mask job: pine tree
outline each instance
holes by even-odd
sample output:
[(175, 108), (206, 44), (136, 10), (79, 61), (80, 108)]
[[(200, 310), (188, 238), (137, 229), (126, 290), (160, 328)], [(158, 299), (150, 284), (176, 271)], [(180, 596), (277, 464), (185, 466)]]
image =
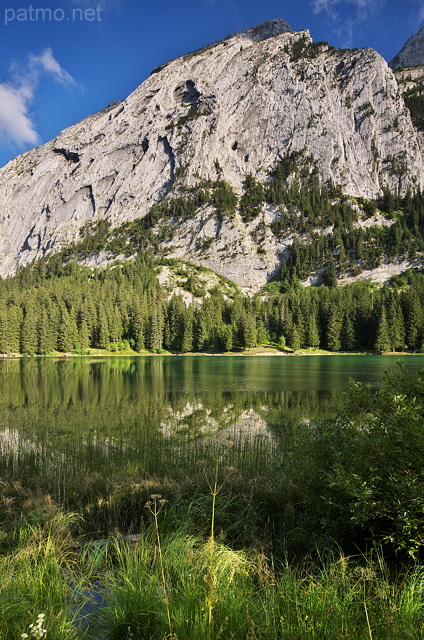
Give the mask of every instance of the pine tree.
[(407, 290), (405, 297), (405, 317), (406, 343), (408, 348), (414, 351), (420, 348), (420, 333), (422, 333), (423, 313), (420, 299), (414, 288)]
[(352, 351), (355, 346), (355, 333), (354, 324), (351, 313), (346, 309), (343, 318), (342, 328), (341, 333), (341, 349), (348, 351)]
[(294, 351), (298, 351), (300, 348), (301, 342), (299, 332), (297, 326), (294, 324), (292, 324), (287, 336), (287, 341), (290, 346)]
[(181, 295), (173, 295), (167, 306), (164, 331), (164, 345), (167, 349), (178, 352), (182, 350), (183, 345), (184, 327), (186, 312), (186, 306)]
[(327, 328), (326, 337), (327, 346), (330, 351), (336, 351), (336, 352), (341, 350), (341, 327), (342, 327), (340, 314), (339, 309), (333, 306), (330, 312)]
[(255, 346), (257, 338), (257, 333), (255, 319), (253, 315), (248, 313), (244, 313), (241, 318), (242, 340), (242, 344), (243, 348), (251, 348)]
[(101, 302), (98, 307), (97, 315), (97, 319), (96, 334), (97, 335), (96, 346), (104, 349), (108, 349), (110, 345), (109, 336), (109, 326), (107, 316), (104, 307)]
[(89, 349), (90, 345), (90, 339), (87, 321), (83, 319), (80, 324), (78, 331), (78, 344), (80, 348), (83, 353)]
[(148, 341), (147, 345), (149, 349), (153, 352), (158, 352), (162, 350), (163, 344), (163, 334), (164, 320), (162, 306), (157, 303), (152, 310), (149, 320), (149, 324)]
[(28, 355), (34, 355), (37, 351), (38, 346), (37, 333), (37, 319), (34, 302), (30, 300), (24, 305), (24, 316), (21, 324), (20, 347), (20, 353)]
[(66, 353), (72, 352), (75, 348), (78, 341), (78, 330), (75, 318), (68, 310), (66, 306), (63, 303), (61, 310), (61, 325), (58, 338), (57, 347), (59, 351)]
[(240, 200), (240, 213), (243, 221), (247, 223), (258, 216), (261, 210), (261, 205), (265, 198), (263, 185), (250, 174), (248, 174), (244, 182), (244, 192)]
[(224, 351), (228, 352), (232, 350), (233, 346), (233, 329), (232, 325), (222, 324), (220, 331), (220, 348)]
[(388, 316), (388, 326), (390, 342), (390, 347), (392, 351), (404, 350), (405, 346), (405, 332), (404, 319), (401, 307), (398, 300), (392, 299), (389, 309)]
[(390, 342), (389, 329), (387, 321), (386, 314), (385, 306), (382, 304), (379, 316), (377, 332), (376, 339), (374, 347), (377, 352), (382, 353), (389, 351), (391, 346)]
[(327, 263), (324, 271), (323, 280), (326, 285), (331, 288), (337, 286), (337, 274), (336, 267), (333, 257)]
[(320, 343), (320, 339), (317, 321), (317, 317), (314, 313), (310, 313), (309, 317), (307, 321), (305, 343), (310, 347), (318, 347)]
[(0, 303), (0, 353), (4, 354), (8, 353), (7, 344), (7, 309)]
[(258, 321), (257, 319), (256, 323), (257, 331), (257, 343), (258, 345), (262, 345), (268, 342), (269, 340), (269, 334), (266, 327), (264, 322), (262, 321)]
[(6, 319), (5, 336), (4, 340), (5, 340), (4, 346), (7, 353), (20, 353), (20, 331), (23, 315), (21, 307), (14, 304), (7, 305)]
[(184, 317), (183, 322), (183, 332), (181, 344), (181, 350), (183, 353), (193, 351), (193, 338), (194, 330), (193, 332), (194, 318), (193, 309), (191, 305), (187, 310)]
[(108, 318), (109, 334), (109, 339), (111, 343), (118, 342), (123, 339), (123, 327), (121, 313), (119, 307), (114, 305), (112, 315)]
[(133, 347), (136, 352), (142, 352), (145, 348), (145, 321), (146, 303), (144, 298), (141, 301), (137, 300), (133, 303), (130, 313), (130, 334)]
[(54, 349), (55, 345), (51, 328), (50, 324), (50, 320), (46, 308), (42, 308), (40, 312), (38, 317), (37, 326), (37, 354), (46, 354), (51, 353)]
[(293, 313), (293, 322), (296, 327), (297, 332), (299, 340), (299, 347), (306, 346), (307, 344), (306, 336), (307, 330), (307, 320), (302, 310), (302, 304), (301, 297), (297, 298), (298, 292), (297, 290), (296, 293), (295, 307)]
[(205, 351), (209, 346), (208, 338), (209, 334), (207, 327), (207, 322), (203, 315), (203, 309), (198, 309), (200, 310), (196, 310), (195, 317), (195, 326), (194, 333), (195, 347), (196, 351), (201, 352)]

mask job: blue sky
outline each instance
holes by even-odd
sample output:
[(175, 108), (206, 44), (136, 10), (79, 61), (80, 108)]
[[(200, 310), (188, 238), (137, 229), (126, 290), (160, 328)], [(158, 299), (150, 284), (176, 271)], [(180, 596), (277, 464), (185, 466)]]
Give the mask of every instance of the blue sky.
[(244, 29), (271, 18), (281, 18), (289, 22), (293, 30), (309, 29), (314, 40), (325, 40), (335, 47), (373, 47), (389, 61), (410, 37), (424, 25), (424, 0), (127, 0), (0, 0), (0, 167), (16, 155), (53, 138), (63, 129), (115, 100), (123, 99), (145, 79), (153, 68), (161, 63), (221, 38), (231, 32)]

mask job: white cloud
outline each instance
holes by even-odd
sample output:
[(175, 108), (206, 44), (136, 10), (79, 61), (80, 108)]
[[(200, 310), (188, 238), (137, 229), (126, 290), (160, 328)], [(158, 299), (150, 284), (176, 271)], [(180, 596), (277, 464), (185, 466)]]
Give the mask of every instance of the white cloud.
[(64, 84), (74, 84), (74, 81), (71, 75), (63, 69), (54, 57), (51, 48), (46, 48), (39, 56), (31, 55), (30, 58), (30, 67), (36, 74), (38, 69), (51, 74), (58, 81)]
[(311, 3), (312, 8), (315, 13), (319, 13), (322, 11), (326, 11), (324, 12), (330, 13), (335, 3), (336, 5), (338, 0), (313, 0)]
[(420, 22), (420, 23), (424, 21), (424, 2), (419, 2), (418, 18), (418, 22)]
[(62, 84), (71, 85), (75, 83), (71, 75), (62, 68), (55, 58), (51, 49), (47, 48), (39, 55), (30, 54), (25, 66), (14, 64), (12, 68), (13, 79), (7, 83), (0, 83), (0, 135), (3, 140), (21, 147), (25, 145), (36, 145), (39, 139), (30, 111), (34, 98), (35, 91), (44, 75), (49, 75)]
[(335, 8), (339, 5), (343, 4), (352, 6), (362, 13), (367, 12), (370, 10), (374, 10), (375, 7), (381, 4), (380, 0), (313, 0), (311, 3), (313, 9), (315, 13), (321, 13), (319, 12), (324, 11), (331, 15), (335, 15)]
[(4, 84), (0, 84), (0, 131), (6, 139), (13, 142), (19, 146), (27, 144), (35, 145), (40, 140), (28, 113), (29, 106), (32, 96), (28, 96), (28, 91), (23, 89), (18, 89)]
[(326, 13), (332, 22), (332, 27), (334, 31), (343, 41), (343, 46), (351, 46), (354, 34), (357, 28), (367, 22), (371, 16), (375, 16), (382, 8), (387, 0), (312, 0), (310, 4), (315, 14)]

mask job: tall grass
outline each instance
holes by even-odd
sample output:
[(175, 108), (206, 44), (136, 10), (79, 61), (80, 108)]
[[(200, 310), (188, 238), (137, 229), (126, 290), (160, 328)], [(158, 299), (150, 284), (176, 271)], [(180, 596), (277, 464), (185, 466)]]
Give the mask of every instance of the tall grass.
[[(163, 540), (163, 555), (166, 572), (167, 594), (163, 591), (160, 568), (155, 557), (154, 539), (145, 536), (136, 549), (118, 545), (116, 552), (116, 566), (106, 590), (109, 594), (107, 606), (100, 612), (108, 637), (118, 640), (127, 638), (150, 639), (177, 638), (181, 640), (230, 639), (251, 639), (312, 638), (330, 640), (344, 638), (351, 640), (370, 638), (377, 640), (418, 640), (423, 637), (422, 599), (424, 594), (423, 572), (418, 568), (404, 575), (400, 583), (390, 583), (382, 572), (382, 567), (370, 558), (351, 559), (330, 557), (320, 566), (309, 564), (294, 568), (287, 566), (276, 572), (269, 561), (257, 552), (236, 551), (216, 542), (213, 559), (213, 616), (209, 617), (208, 602), (210, 595), (210, 541), (189, 536), (184, 532), (176, 532)], [(166, 614), (169, 605), (170, 621)]]
[[(48, 495), (55, 504), (61, 504), (66, 510), (84, 514), (84, 531), (106, 536), (109, 531), (118, 530), (127, 533), (139, 530), (146, 518), (144, 505), (151, 494), (160, 494), (172, 502), (184, 495), (190, 498), (197, 493), (207, 493), (208, 489), (201, 462), (210, 459), (212, 439), (206, 442), (200, 439), (192, 442), (181, 442), (180, 446), (162, 437), (145, 434), (134, 450), (123, 443), (116, 443), (111, 451), (87, 442), (80, 446), (70, 447), (64, 456), (49, 454), (43, 447), (37, 448), (18, 442), (16, 447), (1, 449), (0, 454), (0, 519), (3, 523), (14, 522), (20, 512), (32, 508), (30, 503)], [(258, 494), (258, 503), (266, 495), (270, 496), (278, 485), (279, 472), (275, 464), (277, 443), (272, 439), (255, 439), (250, 441), (241, 434), (234, 436), (235, 444), (226, 454), (226, 464), (237, 469), (237, 473), (232, 479), (233, 493), (245, 493), (248, 486), (251, 497)], [(274, 490), (268, 493), (273, 484)]]
[[(339, 552), (311, 550), (311, 529), (303, 533), (295, 528), (296, 502), (290, 485), (276, 464), (275, 440), (240, 440), (230, 447), (224, 440), (211, 438), (182, 444), (178, 450), (165, 439), (146, 440), (130, 456), (124, 446), (115, 445), (113, 454), (97, 448), (81, 447), (66, 460), (45, 455), (41, 449), (2, 451), (7, 463), (1, 473), (0, 515), (5, 526), (0, 532), (0, 640), (18, 640), (42, 612), (46, 640), (104, 640), (304, 640), (423, 640), (424, 567), (418, 565), (396, 572), (385, 560), (381, 551), (350, 558)], [(137, 542), (130, 544), (125, 535), (138, 532)], [(291, 563), (283, 552), (290, 545)]]
[[(21, 517), (7, 553), (0, 556), (0, 640), (15, 640), (27, 632), (39, 613), (44, 613), (45, 640), (104, 638), (110, 640), (206, 640), (275, 640), (279, 639), (360, 640), (421, 640), (424, 636), (424, 568), (418, 565), (400, 574), (393, 574), (381, 554), (376, 552), (352, 558), (339, 554), (317, 555), (315, 561), (305, 560), (302, 564), (276, 563), (259, 548), (252, 546), (237, 550), (224, 543), (225, 531), (214, 532), (213, 554), (211, 554), (211, 532), (198, 533), (192, 513), (184, 514), (172, 505), (158, 503), (156, 515), (135, 543), (120, 537), (86, 545), (77, 544), (72, 535), (78, 518), (53, 509), (31, 519)], [(211, 495), (208, 502), (195, 501), (190, 507), (195, 511), (211, 514)], [(88, 607), (99, 595), (102, 603), (101, 607)], [(220, 503), (225, 499), (221, 495), (215, 506), (219, 520)], [(233, 519), (237, 521), (238, 513), (233, 511)]]
[(73, 625), (80, 603), (75, 598), (75, 591), (67, 579), (67, 573), (74, 565), (75, 559), (71, 549), (71, 527), (75, 525), (76, 516), (58, 512), (50, 514), (44, 523), (21, 518), (15, 532), (15, 548), (9, 553), (0, 556), (0, 639), (5, 640), (15, 640), (25, 633), (31, 634), (30, 625), (36, 625), (37, 614), (45, 614), (44, 625), (47, 632), (47, 638), (78, 638), (76, 629)]

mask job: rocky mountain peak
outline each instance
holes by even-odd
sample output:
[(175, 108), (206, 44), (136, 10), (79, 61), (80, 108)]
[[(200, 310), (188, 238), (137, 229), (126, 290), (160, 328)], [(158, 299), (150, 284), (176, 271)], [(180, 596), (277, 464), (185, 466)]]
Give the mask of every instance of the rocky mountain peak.
[(424, 27), (422, 27), (416, 34), (410, 37), (397, 55), (389, 62), (389, 66), (394, 70), (400, 69), (406, 67), (412, 67), (422, 65), (424, 64)]
[(292, 30), (289, 23), (281, 19), (273, 19), (260, 23), (260, 24), (242, 31), (235, 32), (228, 35), (225, 39), (226, 40), (237, 37), (251, 40), (253, 42), (259, 42)]
[[(191, 58), (202, 54), (221, 45), (226, 44), (233, 40), (240, 40), (249, 41), (252, 43), (258, 43), (278, 35), (291, 31), (290, 24), (281, 19), (273, 19), (261, 23), (253, 27), (243, 30), (231, 33), (222, 39), (213, 42), (196, 50), (190, 52), (177, 59), (187, 60)], [(151, 73), (152, 75), (161, 71), (175, 60), (170, 60), (154, 68)]]
[[(274, 233), (276, 225), (282, 228), (287, 217), (300, 215), (270, 201), (259, 206), (278, 169), (285, 175), (285, 191), (298, 181), (292, 160), (297, 158), (299, 178), (306, 175), (325, 188), (335, 185), (341, 193), (354, 198), (376, 199), (387, 190), (400, 195), (424, 187), (424, 166), (419, 137), (394, 75), (382, 58), (373, 49), (337, 50), (323, 42), (314, 43), (308, 31), (292, 32), (284, 20), (270, 20), (162, 65), (121, 103), (115, 103), (60, 133), (56, 139), (9, 162), (0, 172), (0, 275), (8, 275), (33, 261), (66, 248), (106, 225), (112, 229), (135, 222), (115, 251), (127, 251), (126, 243), (147, 229), (156, 248), (166, 257), (186, 260), (212, 269), (243, 287), (257, 291), (279, 268), (294, 234)], [(249, 213), (241, 211), (250, 196)]]

